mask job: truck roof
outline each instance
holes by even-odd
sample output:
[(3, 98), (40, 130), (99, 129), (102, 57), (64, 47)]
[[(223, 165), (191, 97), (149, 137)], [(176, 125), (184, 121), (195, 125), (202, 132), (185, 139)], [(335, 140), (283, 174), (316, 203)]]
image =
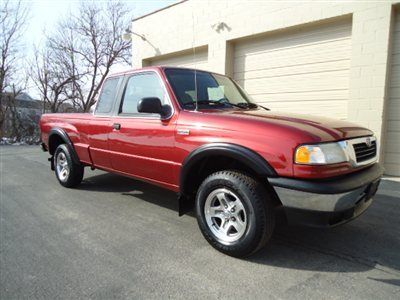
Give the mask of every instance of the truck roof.
[(150, 70), (163, 70), (167, 68), (179, 69), (188, 70), (193, 70), (211, 73), (214, 74), (223, 75), (221, 76), (226, 76), (226, 75), (210, 71), (192, 68), (181, 67), (173, 66), (166, 66), (163, 65), (159, 66), (148, 66), (140, 68), (127, 70), (113, 73), (108, 76), (108, 78), (118, 76), (126, 75), (134, 73), (141, 71)]

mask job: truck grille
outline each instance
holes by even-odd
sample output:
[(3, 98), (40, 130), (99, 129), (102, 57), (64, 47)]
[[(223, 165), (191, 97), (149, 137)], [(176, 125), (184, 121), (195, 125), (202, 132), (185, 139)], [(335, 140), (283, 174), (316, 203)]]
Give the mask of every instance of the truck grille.
[(355, 150), (356, 162), (358, 163), (366, 161), (375, 157), (377, 153), (377, 147), (376, 142), (374, 139), (369, 146), (366, 142), (356, 143), (358, 144), (353, 144), (354, 152)]

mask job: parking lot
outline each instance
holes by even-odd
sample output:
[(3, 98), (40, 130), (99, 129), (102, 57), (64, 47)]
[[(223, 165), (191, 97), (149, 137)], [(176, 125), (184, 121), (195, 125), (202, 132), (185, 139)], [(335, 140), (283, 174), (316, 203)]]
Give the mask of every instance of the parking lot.
[(266, 299), (285, 298), (320, 298), (400, 299), (400, 182), (384, 180), (371, 208), (358, 219), (346, 225), (328, 230), (285, 227), (278, 228), (271, 242), (265, 249), (248, 259), (241, 260), (229, 257), (214, 250), (203, 238), (192, 215), (178, 217), (176, 194), (138, 181), (98, 171), (86, 170), (84, 182), (78, 189), (66, 189), (60, 186), (49, 167), (48, 154), (41, 152), (37, 146), (1, 146), (0, 259), (0, 293), (2, 299), (23, 298), (100, 298), (104, 299), (121, 298), (262, 298)]

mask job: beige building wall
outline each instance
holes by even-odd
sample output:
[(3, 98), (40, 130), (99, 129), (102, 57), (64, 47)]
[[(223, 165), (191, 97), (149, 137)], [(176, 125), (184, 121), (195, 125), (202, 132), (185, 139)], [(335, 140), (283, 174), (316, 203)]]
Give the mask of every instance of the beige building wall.
[(384, 130), (385, 136), (383, 137), (384, 145), (384, 160), (385, 164), (384, 166), (387, 174), (392, 175), (399, 176), (400, 172), (400, 9), (394, 10), (394, 16), (392, 24), (392, 31), (391, 35), (392, 39), (391, 46), (391, 55), (389, 59), (390, 63), (390, 69), (388, 73), (388, 78), (387, 85), (388, 85), (386, 102), (384, 114), (385, 116)]
[[(334, 90), (335, 80), (347, 97), (340, 102), (325, 102), (332, 100), (325, 97), (321, 110), (331, 109), (330, 115), (335, 118), (335, 110), (339, 112), (336, 117), (344, 118), (372, 129), (381, 140), (381, 158), (384, 159), (386, 130), (386, 104), (389, 92), (390, 68), (392, 61), (391, 51), (396, 11), (399, 6), (400, 0), (366, 1), (339, 1), (325, 2), (315, 1), (293, 2), (277, 1), (273, 2), (253, 1), (204, 1), (188, 0), (133, 21), (132, 31), (145, 35), (146, 41), (133, 37), (133, 66), (138, 67), (155, 64), (177, 64), (193, 66), (234, 76), (235, 68), (235, 56), (240, 49), (244, 49), (246, 42), (252, 43), (265, 36), (265, 45), (269, 43), (268, 37), (281, 34), (291, 36), (305, 32), (304, 36), (308, 36), (307, 30), (319, 32), (323, 40), (324, 35), (323, 28), (332, 23), (339, 28), (342, 24), (349, 25), (341, 31), (349, 34), (340, 49), (348, 48), (345, 56), (341, 57), (341, 63), (347, 67), (342, 73), (336, 70), (337, 77), (332, 77), (328, 90)], [(317, 62), (323, 71), (332, 75), (328, 67), (329, 59), (322, 61), (306, 61), (308, 68)], [(194, 64), (189, 61), (193, 56), (193, 48), (198, 49), (199, 56), (194, 58)], [(321, 51), (320, 42), (314, 49), (316, 57)], [(249, 82), (243, 81), (244, 86), (252, 87)], [(307, 94), (295, 98), (306, 98)], [(392, 153), (390, 157), (399, 157)], [(285, 46), (279, 44), (279, 49)]]

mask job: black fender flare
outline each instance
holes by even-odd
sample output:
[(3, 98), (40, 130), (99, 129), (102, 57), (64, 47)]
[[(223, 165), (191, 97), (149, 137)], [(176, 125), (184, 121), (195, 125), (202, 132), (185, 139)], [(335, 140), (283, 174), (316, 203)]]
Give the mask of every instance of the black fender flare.
[(273, 167), (260, 155), (256, 152), (250, 149), (240, 145), (228, 143), (209, 143), (201, 146), (192, 151), (184, 160), (180, 174), (180, 190), (181, 194), (185, 195), (187, 191), (185, 191), (186, 182), (189, 173), (194, 165), (202, 159), (208, 156), (215, 156), (217, 155), (230, 157), (239, 161), (255, 171), (258, 175), (266, 178), (269, 177), (277, 177), (278, 175)]
[(68, 145), (68, 146), (71, 150), (71, 155), (74, 162), (74, 163), (79, 164), (80, 164), (80, 161), (74, 146), (70, 138), (64, 129), (57, 127), (55, 127), (50, 130), (48, 138), (49, 147), (49, 153), (53, 156), (54, 152), (52, 154), (50, 151), (51, 151), (50, 142), (51, 138), (56, 135), (57, 136), (61, 138), (64, 142), (64, 143)]

